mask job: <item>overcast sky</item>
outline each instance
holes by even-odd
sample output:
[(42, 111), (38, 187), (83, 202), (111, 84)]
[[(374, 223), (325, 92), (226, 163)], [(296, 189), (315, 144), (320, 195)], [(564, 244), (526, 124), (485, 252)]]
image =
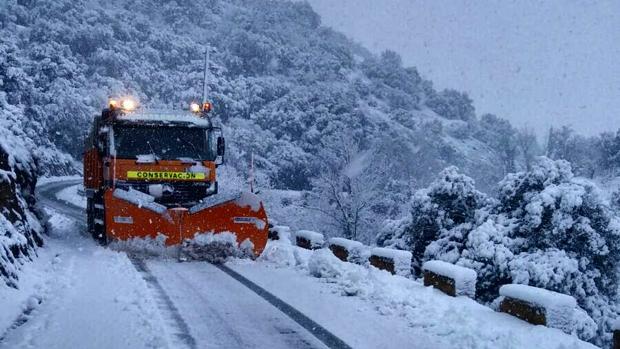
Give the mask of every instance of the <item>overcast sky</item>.
[(439, 89), (450, 88), (467, 91), (474, 101), (478, 113), (493, 113), (509, 119), (518, 126), (527, 125), (537, 130), (541, 136), (550, 125), (569, 124), (582, 133), (591, 134), (620, 128), (620, 0), (604, 1), (453, 1), (433, 0), (425, 1), (403, 0), (307, 0), (323, 18), (323, 24), (337, 29), (376, 53), (389, 48), (400, 53), (406, 66), (414, 66)]

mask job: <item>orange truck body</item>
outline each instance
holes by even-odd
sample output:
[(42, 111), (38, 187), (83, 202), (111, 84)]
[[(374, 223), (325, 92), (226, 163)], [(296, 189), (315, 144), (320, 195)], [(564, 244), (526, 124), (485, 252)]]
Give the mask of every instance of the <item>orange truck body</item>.
[[(84, 151), (84, 186), (88, 199), (87, 213), (89, 229), (95, 238), (103, 243), (136, 239), (164, 239), (166, 246), (178, 245), (192, 240), (197, 234), (230, 232), (236, 235), (238, 244), (249, 241), (256, 257), (262, 252), (266, 244), (268, 235), (268, 226), (267, 215), (263, 204), (255, 194), (248, 192), (240, 192), (234, 195), (224, 197), (216, 192), (205, 192), (204, 198), (197, 202), (185, 203), (181, 197), (172, 204), (160, 201), (149, 193), (148, 186), (155, 185), (184, 189), (178, 194), (196, 197), (196, 191), (204, 191), (205, 185), (214, 185), (217, 189), (216, 162), (212, 159), (200, 160), (193, 163), (176, 159), (160, 160), (149, 163), (141, 163), (134, 158), (117, 158), (111, 148), (101, 145), (111, 138), (109, 134), (117, 119), (121, 119), (124, 115), (118, 115), (116, 119), (108, 117), (105, 109), (101, 118), (96, 118)], [(202, 169), (201, 176), (195, 176), (192, 171), (192, 166), (198, 166)], [(157, 127), (157, 122), (149, 121), (151, 127)], [(169, 120), (161, 128), (171, 126)]]

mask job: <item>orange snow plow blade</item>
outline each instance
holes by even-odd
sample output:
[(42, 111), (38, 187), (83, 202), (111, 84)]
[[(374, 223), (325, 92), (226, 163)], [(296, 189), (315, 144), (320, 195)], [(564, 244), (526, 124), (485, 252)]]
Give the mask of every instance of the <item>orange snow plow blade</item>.
[(255, 194), (247, 192), (223, 199), (214, 198), (208, 198), (202, 203), (189, 208), (171, 208), (155, 203), (150, 196), (134, 190), (112, 189), (105, 192), (105, 223), (108, 240), (127, 240), (135, 238), (144, 239), (156, 239), (161, 236), (165, 237), (165, 246), (180, 245), (194, 238), (196, 234), (229, 232), (235, 234), (238, 245), (248, 240), (252, 243), (254, 255), (259, 256), (266, 244), (268, 236), (268, 225), (267, 216), (263, 204)]

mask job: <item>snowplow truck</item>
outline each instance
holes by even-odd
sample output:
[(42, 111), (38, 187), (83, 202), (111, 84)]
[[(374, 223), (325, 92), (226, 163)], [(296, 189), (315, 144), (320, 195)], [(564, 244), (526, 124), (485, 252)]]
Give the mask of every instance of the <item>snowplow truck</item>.
[(239, 192), (226, 195), (218, 194), (217, 168), (224, 160), (225, 144), (220, 127), (215, 127), (207, 114), (211, 107), (210, 103), (193, 104), (190, 112), (151, 111), (142, 110), (132, 101), (113, 101), (96, 117), (86, 141), (83, 160), (84, 168), (84, 189), (87, 199), (87, 226), (90, 233), (100, 244), (137, 239), (149, 239), (167, 246), (186, 246), (199, 237), (213, 237), (223, 233), (233, 233), (238, 245), (258, 256), (264, 248), (268, 237), (268, 224), (266, 212), (261, 200), (252, 192)]

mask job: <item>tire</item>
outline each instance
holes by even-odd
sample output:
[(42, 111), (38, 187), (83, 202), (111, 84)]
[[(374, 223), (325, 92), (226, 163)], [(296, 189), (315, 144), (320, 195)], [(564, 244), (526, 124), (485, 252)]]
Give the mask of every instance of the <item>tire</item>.
[(107, 237), (105, 223), (105, 215), (104, 202), (103, 195), (97, 192), (92, 199), (92, 228), (90, 231), (93, 239), (103, 246), (107, 245)]
[(94, 237), (95, 233), (94, 232), (94, 206), (93, 199), (91, 198), (87, 198), (87, 206), (86, 210), (87, 216), (87, 233)]

